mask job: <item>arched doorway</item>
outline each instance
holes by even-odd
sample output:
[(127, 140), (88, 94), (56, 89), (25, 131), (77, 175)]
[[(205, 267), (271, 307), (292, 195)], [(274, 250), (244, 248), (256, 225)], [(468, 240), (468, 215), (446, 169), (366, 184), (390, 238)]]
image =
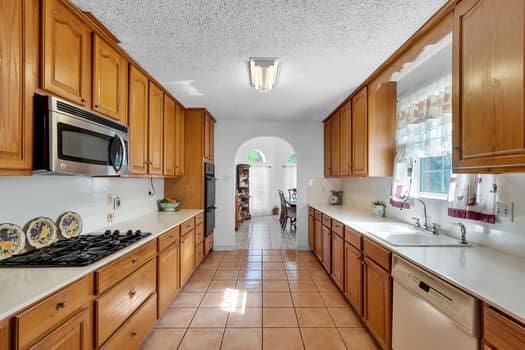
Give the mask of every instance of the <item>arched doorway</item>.
[[(271, 215), (275, 208), (281, 210), (281, 203), (278, 191), (282, 190), (289, 200), (289, 190), (297, 189), (297, 157), (294, 149), (289, 142), (281, 138), (273, 136), (261, 136), (248, 139), (238, 147), (235, 157), (235, 193), (236, 247), (240, 249), (293, 249), (297, 248), (296, 227), (288, 219), (283, 229), (280, 224), (278, 215)], [(290, 214), (295, 211), (295, 207), (291, 207)]]

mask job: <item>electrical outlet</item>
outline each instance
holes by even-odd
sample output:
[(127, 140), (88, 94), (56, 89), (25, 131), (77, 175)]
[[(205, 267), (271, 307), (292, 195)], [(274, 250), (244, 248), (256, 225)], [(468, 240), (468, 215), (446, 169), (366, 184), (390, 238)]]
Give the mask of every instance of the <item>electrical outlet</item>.
[(512, 222), (513, 220), (513, 202), (507, 202), (497, 201), (496, 204), (496, 216), (497, 222), (506, 223)]

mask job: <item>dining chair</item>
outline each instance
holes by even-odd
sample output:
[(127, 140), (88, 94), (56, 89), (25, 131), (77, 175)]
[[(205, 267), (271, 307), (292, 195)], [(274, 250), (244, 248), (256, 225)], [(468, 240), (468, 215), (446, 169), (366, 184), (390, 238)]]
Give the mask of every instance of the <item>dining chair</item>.
[(295, 229), (296, 227), (296, 208), (288, 206), (285, 197), (284, 193), (282, 190), (278, 190), (281, 204), (281, 211), (280, 222), (282, 231), (284, 231), (286, 228), (288, 222), (288, 218), (290, 221), (290, 229)]
[(297, 189), (295, 188), (290, 188), (292, 189), (288, 189), (289, 199), (290, 200), (296, 201), (297, 197)]

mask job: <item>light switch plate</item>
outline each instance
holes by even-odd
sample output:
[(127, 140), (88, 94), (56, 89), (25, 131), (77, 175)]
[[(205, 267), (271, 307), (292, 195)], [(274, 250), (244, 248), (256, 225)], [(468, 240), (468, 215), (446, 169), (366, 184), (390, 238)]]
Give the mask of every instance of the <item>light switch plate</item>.
[(496, 218), (497, 222), (504, 223), (508, 223), (513, 222), (513, 202), (509, 202), (497, 201), (496, 204)]

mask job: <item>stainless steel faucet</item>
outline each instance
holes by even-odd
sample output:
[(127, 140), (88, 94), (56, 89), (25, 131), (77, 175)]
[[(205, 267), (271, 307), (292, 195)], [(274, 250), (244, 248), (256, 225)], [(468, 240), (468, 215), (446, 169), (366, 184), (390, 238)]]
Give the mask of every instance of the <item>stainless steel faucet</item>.
[(465, 245), (469, 243), (467, 241), (466, 238), (466, 229), (464, 224), (460, 222), (455, 223), (460, 227), (461, 237), (460, 243)]
[(417, 217), (413, 219), (416, 220), (415, 226), (416, 228), (425, 230), (431, 232), (435, 235), (439, 234), (438, 230), (440, 225), (436, 223), (432, 223), (432, 227), (428, 223), (427, 208), (425, 202), (421, 199), (417, 197), (406, 196), (406, 197), (401, 204), (400, 209), (400, 211), (404, 209), (407, 201), (411, 198), (412, 198), (418, 201), (422, 204), (424, 213), (424, 224), (422, 225), (421, 226), (420, 221)]

